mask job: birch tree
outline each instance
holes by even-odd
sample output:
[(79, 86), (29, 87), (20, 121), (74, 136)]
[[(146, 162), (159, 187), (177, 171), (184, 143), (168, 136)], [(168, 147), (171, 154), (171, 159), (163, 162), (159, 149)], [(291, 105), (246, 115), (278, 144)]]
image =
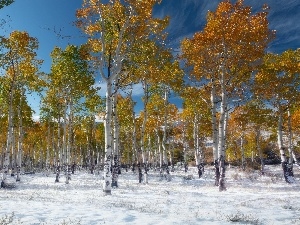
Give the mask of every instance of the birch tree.
[[(284, 114), (290, 112), (292, 106), (295, 102), (299, 102), (299, 86), (300, 88), (299, 77), (300, 72), (299, 65), (300, 50), (288, 50), (280, 54), (274, 54), (270, 53), (265, 56), (263, 65), (255, 77), (255, 92), (263, 99), (267, 100), (276, 112), (277, 124), (277, 142), (281, 158), (283, 172), (286, 182), (290, 183), (294, 181), (293, 174), (293, 156), (292, 149), (284, 145), (283, 139), (284, 131), (283, 127), (284, 123)], [(288, 150), (289, 156), (289, 160), (287, 159), (286, 150)]]
[(129, 59), (132, 49), (133, 42), (143, 45), (140, 41), (148, 38), (156, 32), (161, 30), (160, 19), (152, 19), (152, 9), (155, 4), (160, 2), (158, 0), (138, 1), (140, 0), (126, 1), (113, 0), (103, 4), (101, 0), (90, 0), (84, 2), (81, 9), (77, 11), (78, 22), (77, 25), (83, 29), (90, 37), (88, 42), (93, 53), (92, 59), (106, 85), (106, 104), (105, 127), (105, 148), (106, 150), (104, 176), (105, 180), (103, 186), (103, 191), (107, 194), (111, 194), (111, 183), (112, 141), (112, 130), (111, 126), (112, 112), (113, 87), (114, 83), (120, 76), (122, 70), (124, 61)]
[[(228, 0), (220, 2), (215, 12), (208, 12), (207, 17), (207, 22), (203, 31), (197, 33), (190, 39), (185, 39), (182, 43), (182, 57), (187, 60), (187, 65), (193, 67), (191, 76), (199, 80), (206, 81), (208, 87), (211, 91), (211, 105), (213, 138), (213, 148), (216, 171), (216, 180), (215, 184), (219, 186), (220, 191), (226, 190), (225, 181), (225, 156), (226, 126), (228, 115), (228, 104), (240, 93), (245, 82), (249, 81), (252, 72), (258, 64), (263, 55), (268, 43), (273, 39), (273, 33), (268, 29), (267, 10), (253, 14), (251, 12), (251, 7), (242, 5), (244, 1), (240, 0), (233, 4)], [(218, 126), (217, 123), (217, 111), (219, 111)]]
[(63, 121), (62, 152), (61, 162), (65, 168), (66, 179), (66, 183), (69, 183), (70, 177), (70, 159), (72, 147), (73, 131), (73, 121), (75, 112), (78, 112), (82, 104), (80, 103), (84, 98), (88, 98), (97, 92), (93, 89), (94, 79), (88, 65), (87, 58), (88, 54), (84, 45), (79, 47), (72, 45), (68, 45), (65, 50), (55, 47), (51, 54), (52, 60), (51, 72), (49, 76), (49, 90), (46, 94), (53, 94), (56, 96), (52, 96), (56, 102), (52, 102), (52, 106), (50, 105), (50, 109), (54, 110), (53, 106), (58, 105)]
[(189, 124), (192, 128), (191, 129), (192, 135), (190, 135), (193, 140), (194, 152), (195, 162), (198, 169), (198, 174), (200, 178), (204, 172), (204, 160), (203, 141), (207, 136), (211, 136), (211, 129), (210, 124), (211, 118), (210, 111), (209, 97), (208, 93), (204, 90), (196, 87), (189, 86), (184, 89), (181, 95), (184, 101), (183, 103), (185, 115), (188, 117)]
[(36, 38), (31, 37), (28, 33), (19, 31), (15, 31), (10, 34), (8, 38), (1, 37), (1, 45), (2, 49), (1, 65), (5, 71), (5, 75), (9, 81), (8, 96), (7, 103), (8, 101), (8, 118), (7, 141), (5, 153), (5, 158), (3, 167), (4, 171), (4, 175), (2, 181), (3, 186), (5, 186), (5, 182), (8, 171), (10, 165), (9, 160), (11, 152), (13, 136), (13, 115), (17, 113), (13, 109), (13, 102), (15, 95), (18, 90), (22, 93), (22, 96), (24, 96), (26, 90), (38, 90), (41, 84), (39, 69), (40, 64), (41, 65), (42, 61), (36, 58), (36, 52), (38, 48), (38, 42)]

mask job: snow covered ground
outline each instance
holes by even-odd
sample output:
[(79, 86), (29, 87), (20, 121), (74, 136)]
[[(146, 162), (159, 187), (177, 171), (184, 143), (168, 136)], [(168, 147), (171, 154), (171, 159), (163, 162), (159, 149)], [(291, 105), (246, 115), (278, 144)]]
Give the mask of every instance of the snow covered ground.
[[(195, 168), (190, 168), (186, 175), (182, 170), (172, 173), (172, 181), (161, 180), (156, 172), (150, 172), (148, 184), (139, 184), (137, 176), (130, 172), (123, 171), (119, 179), (119, 189), (112, 189), (112, 196), (105, 196), (102, 191), (102, 175), (94, 175), (78, 171), (73, 177), (69, 184), (65, 184), (63, 175), (60, 183), (55, 183), (55, 173), (48, 177), (42, 174), (23, 175), (22, 180), (15, 189), (0, 189), (0, 224), (82, 224), (86, 225), (95, 224), (113, 225), (118, 224), (167, 225), (172, 224), (176, 225), (199, 224), (254, 224), (281, 225), (300, 224), (300, 168), (294, 168), (295, 172), (296, 182), (290, 185), (285, 183), (279, 166), (267, 166), (267, 175), (263, 177), (254, 172), (242, 172), (234, 168), (227, 168), (227, 192), (219, 192), (214, 184), (212, 167), (206, 167), (204, 178), (198, 179)], [(183, 178), (188, 175), (193, 175), (193, 180), (187, 180)]]

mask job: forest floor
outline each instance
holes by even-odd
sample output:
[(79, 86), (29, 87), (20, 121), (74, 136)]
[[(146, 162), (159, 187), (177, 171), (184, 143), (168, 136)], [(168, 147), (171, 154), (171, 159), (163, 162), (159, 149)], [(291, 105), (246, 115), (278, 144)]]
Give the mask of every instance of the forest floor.
[[(281, 225), (300, 224), (300, 171), (298, 167), (294, 166), (295, 183), (287, 184), (284, 180), (280, 165), (266, 167), (267, 174), (263, 177), (256, 171), (250, 171), (244, 172), (237, 168), (227, 168), (226, 181), (227, 191), (221, 192), (214, 185), (214, 172), (212, 167), (205, 167), (205, 173), (202, 178), (198, 179), (196, 168), (191, 167), (186, 174), (182, 169), (171, 173), (171, 182), (161, 178), (157, 172), (150, 171), (148, 184), (139, 184), (137, 174), (123, 171), (119, 178), (119, 188), (113, 189), (112, 195), (104, 196), (102, 189), (102, 174), (95, 175), (82, 171), (78, 171), (73, 175), (69, 184), (64, 183), (65, 177), (61, 175), (59, 183), (55, 183), (55, 173), (47, 177), (42, 173), (23, 175), (15, 188), (11, 189), (0, 189), (0, 225), (7, 224), (20, 224), (31, 225), (35, 224), (92, 225), (104, 224), (108, 225), (125, 224), (161, 225), (214, 224), (252, 224)], [(186, 177), (193, 178), (187, 181)]]

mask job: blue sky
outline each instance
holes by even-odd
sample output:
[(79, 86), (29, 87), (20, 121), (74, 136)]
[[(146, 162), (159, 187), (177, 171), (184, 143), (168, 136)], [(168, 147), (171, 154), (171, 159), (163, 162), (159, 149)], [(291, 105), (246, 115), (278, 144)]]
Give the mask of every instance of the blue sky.
[[(63, 48), (68, 44), (80, 44), (84, 42), (82, 35), (79, 30), (72, 24), (76, 20), (75, 15), (75, 10), (81, 7), (82, 0), (16, 0), (13, 4), (0, 10), (0, 19), (4, 19), (9, 22), (0, 29), (1, 35), (8, 35), (11, 31), (16, 30), (26, 31), (32, 36), (38, 38), (40, 45), (38, 52), (38, 58), (43, 59), (44, 63), (41, 69), (45, 72), (49, 72), (51, 63), (50, 53), (55, 45)], [(205, 24), (205, 18), (208, 10), (214, 11), (220, 1), (218, 0), (162, 0), (161, 5), (156, 6), (154, 12), (154, 16), (161, 17), (168, 15), (171, 17), (170, 25), (167, 30), (169, 34), (168, 44), (175, 48), (179, 47), (180, 40), (185, 37), (190, 37), (196, 32), (201, 30)], [(245, 4), (253, 7), (253, 11), (261, 10), (262, 4), (267, 3), (270, 7), (270, 12), (269, 16), (270, 28), (277, 31), (277, 37), (270, 45), (268, 51), (279, 53), (288, 49), (295, 49), (300, 47), (300, 0), (287, 0), (283, 1), (275, 0), (244, 0)], [(28, 99), (34, 109), (38, 114), (38, 99), (36, 95)], [(136, 97), (142, 93), (141, 87), (136, 87)]]

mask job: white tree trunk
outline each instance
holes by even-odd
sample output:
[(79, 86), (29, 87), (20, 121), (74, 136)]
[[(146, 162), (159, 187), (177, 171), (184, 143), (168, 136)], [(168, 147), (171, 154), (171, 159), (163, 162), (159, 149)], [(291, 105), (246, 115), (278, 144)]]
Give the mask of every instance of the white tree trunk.
[(212, 133), (213, 145), (212, 145), (214, 161), (215, 173), (215, 185), (218, 186), (219, 186), (220, 173), (219, 169), (218, 154), (218, 135), (217, 116), (217, 99), (215, 83), (214, 78), (213, 78), (211, 82), (212, 83), (211, 98), (211, 105), (212, 123)]
[(64, 111), (63, 118), (64, 122), (63, 123), (63, 138), (62, 143), (63, 141), (62, 146), (62, 162), (61, 162), (64, 167), (65, 171), (65, 175), (66, 173), (66, 159), (67, 143), (67, 114), (68, 106), (68, 102), (65, 96)]
[(73, 102), (72, 97), (71, 97), (69, 105), (69, 117), (68, 132), (66, 154), (66, 184), (69, 184), (69, 182), (71, 179), (71, 162), (70, 164), (71, 158), (71, 153), (72, 143), (72, 139), (73, 117)]
[(241, 158), (242, 162), (242, 170), (245, 170), (245, 159), (244, 144), (244, 133), (242, 130), (242, 134), (240, 139), (240, 143), (241, 147), (240, 145), (241, 149), (241, 156), (242, 160)]
[[(142, 159), (142, 163), (144, 167), (144, 179), (145, 183), (148, 183), (148, 174), (147, 170), (148, 170), (145, 157), (145, 141), (144, 139), (145, 135), (145, 131), (147, 119), (147, 113), (148, 95), (149, 95), (148, 90), (148, 85), (146, 80), (145, 79), (143, 83), (144, 95), (144, 107), (143, 109), (144, 115), (141, 130), (141, 149)], [(140, 174), (139, 176), (141, 176)]]
[(183, 125), (182, 140), (183, 147), (184, 167), (186, 173), (187, 171), (187, 145), (188, 145), (186, 141), (186, 125), (185, 121), (183, 121)]
[(260, 159), (261, 165), (261, 174), (264, 175), (264, 164), (262, 152), (260, 145), (260, 128), (256, 128), (256, 145)]
[(278, 114), (278, 128), (277, 130), (278, 146), (280, 153), (282, 167), (284, 175), (284, 177), (287, 183), (291, 183), (295, 181), (294, 180), (292, 172), (292, 168), (289, 167), (286, 156), (285, 152), (286, 150), (283, 144), (283, 113), (281, 107), (279, 107)]
[(289, 133), (288, 138), (289, 147), (288, 145), (289, 159), (289, 166), (293, 167), (293, 159), (298, 166), (299, 164), (299, 163), (294, 153), (293, 138), (293, 133), (291, 121), (291, 114), (289, 108), (288, 110), (288, 129)]
[(107, 194), (111, 194), (111, 181), (112, 177), (111, 175), (112, 155), (112, 145), (111, 147), (112, 141), (112, 131), (111, 127), (112, 113), (112, 90), (113, 88), (112, 79), (107, 79), (106, 82), (107, 89), (106, 92), (106, 105), (105, 126), (105, 148), (104, 177), (103, 191)]
[(14, 89), (14, 85), (12, 82), (11, 86), (9, 98), (9, 102), (8, 119), (8, 124), (7, 137), (6, 148), (4, 152), (3, 174), (2, 178), (1, 187), (5, 187), (7, 183), (6, 182), (7, 176), (9, 172), (10, 160), (12, 143), (13, 133), (13, 108), (12, 103), (13, 105)]
[(20, 99), (20, 103), (18, 109), (19, 126), (18, 143), (18, 150), (16, 159), (17, 163), (17, 176), (16, 181), (20, 181), (20, 176), (22, 160), (23, 142), (23, 136), (24, 138), (23, 129), (23, 123), (21, 110), (22, 106), (22, 100), (25, 93), (24, 93), (25, 91), (24, 90)]
[(137, 152), (136, 141), (137, 137), (136, 132), (136, 123), (134, 107), (134, 102), (132, 98), (132, 89), (131, 87), (130, 96), (131, 102), (132, 118), (132, 171), (136, 170), (135, 169), (135, 165), (137, 162)]
[(113, 159), (112, 180), (112, 187), (118, 187), (118, 177), (120, 168), (119, 161), (119, 132), (120, 128), (118, 119), (117, 108), (117, 98), (118, 84), (116, 80), (115, 83), (115, 87), (113, 99), (113, 116), (114, 124), (113, 135), (114, 133), (113, 143), (114, 155)]
[(46, 176), (49, 176), (50, 170), (50, 151), (51, 135), (51, 120), (49, 117), (48, 121), (47, 134), (47, 139), (46, 154), (46, 162), (45, 160), (46, 168)]
[(220, 114), (219, 125), (218, 146), (218, 153), (219, 169), (220, 173), (219, 184), (219, 190), (222, 191), (226, 190), (225, 183), (225, 152), (226, 126), (226, 122), (227, 104), (227, 98), (226, 94), (225, 83), (224, 73), (225, 72), (221, 71), (221, 98)]
[(199, 139), (198, 130), (198, 122), (196, 114), (194, 117), (193, 127), (193, 131), (194, 147), (194, 154), (196, 166), (198, 167), (199, 163), (199, 142), (198, 137)]
[(164, 113), (164, 117), (163, 134), (162, 146), (163, 150), (163, 171), (164, 169), (164, 172), (168, 165), (167, 156), (167, 150), (166, 146), (167, 136), (167, 114), (168, 98), (168, 93), (167, 88), (165, 88), (164, 99), (164, 105), (165, 109)]
[[(58, 122), (57, 139), (57, 154), (56, 171), (56, 177), (55, 182), (59, 182), (59, 178), (61, 167), (61, 160), (62, 162), (61, 156), (61, 152), (60, 139), (61, 134), (60, 136), (61, 131), (60, 133), (61, 125), (60, 127), (61, 118), (59, 114), (58, 118)], [(60, 111), (59, 112), (60, 114)]]

